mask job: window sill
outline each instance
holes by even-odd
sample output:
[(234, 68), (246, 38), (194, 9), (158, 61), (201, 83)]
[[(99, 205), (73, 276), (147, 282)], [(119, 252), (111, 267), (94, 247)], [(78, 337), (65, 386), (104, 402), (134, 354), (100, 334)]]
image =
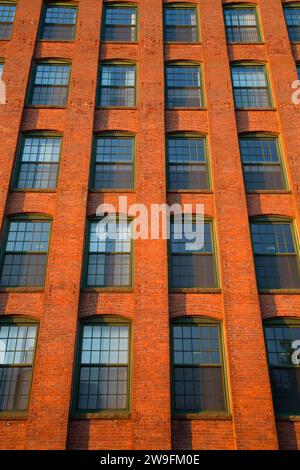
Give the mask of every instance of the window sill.
[(175, 413), (172, 415), (172, 419), (175, 420), (221, 420), (232, 421), (232, 416), (226, 412), (212, 413), (214, 412), (210, 413), (201, 412), (199, 413)]
[(67, 105), (62, 106), (48, 105), (25, 105), (25, 109), (67, 109)]
[(4, 287), (0, 287), (0, 293), (40, 293), (44, 292), (44, 287)]
[(136, 189), (132, 189), (133, 188), (129, 189), (90, 189), (89, 192), (92, 193), (135, 193), (136, 191)]
[(138, 109), (137, 106), (131, 107), (111, 106), (96, 106), (96, 110), (136, 110)]
[(94, 413), (72, 413), (70, 417), (71, 420), (126, 420), (131, 419), (131, 413), (128, 411), (102, 411), (104, 412)]
[(37, 39), (37, 43), (56, 43), (54, 44), (61, 43), (69, 43), (73, 44), (75, 43), (75, 39), (69, 40), (64, 40), (56, 39), (58, 40), (50, 39)]
[(137, 41), (113, 41), (101, 40), (101, 44), (115, 44), (122, 45), (120, 44), (131, 45), (137, 45), (140, 43)]
[(207, 111), (207, 108), (205, 107), (174, 107), (172, 108), (166, 107), (166, 111)]
[(271, 107), (267, 108), (235, 108), (236, 111), (256, 111), (254, 112), (259, 111), (265, 111), (263, 112), (269, 111), (276, 112), (277, 110), (277, 108)]
[(300, 415), (275, 415), (275, 417), (276, 421), (283, 422), (300, 422)]
[(132, 287), (99, 287), (93, 288), (83, 287), (81, 290), (82, 292), (87, 293), (133, 293), (134, 291)]
[(170, 288), (170, 294), (177, 293), (196, 294), (221, 294), (222, 292), (223, 291), (219, 288)]
[(178, 42), (164, 41), (164, 45), (168, 46), (169, 45), (184, 45), (195, 46), (193, 45), (197, 46), (201, 45), (201, 42), (200, 41), (194, 42)]
[(292, 191), (290, 190), (253, 190), (249, 191), (246, 191), (246, 194), (292, 194)]
[(181, 193), (186, 194), (213, 194), (213, 192), (212, 190), (198, 189), (200, 190), (194, 189), (188, 189), (186, 190), (182, 189), (175, 190), (175, 189), (173, 190), (167, 190), (168, 195), (169, 194), (174, 194), (172, 193), (179, 194)]
[(0, 415), (0, 421), (10, 421), (15, 420), (13, 421), (20, 420), (27, 420), (27, 412), (1, 412)]
[(258, 290), (259, 294), (278, 294), (295, 295), (299, 295), (300, 293), (300, 289), (260, 289)]
[(10, 191), (12, 193), (54, 193), (54, 194), (56, 193), (56, 189), (46, 189), (40, 188), (42, 189), (28, 188), (23, 188), (25, 189), (17, 188), (11, 188)]

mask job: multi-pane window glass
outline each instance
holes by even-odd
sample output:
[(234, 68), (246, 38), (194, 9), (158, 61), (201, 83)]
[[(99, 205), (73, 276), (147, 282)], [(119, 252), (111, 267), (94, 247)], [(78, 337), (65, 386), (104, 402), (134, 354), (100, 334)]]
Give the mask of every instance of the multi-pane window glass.
[(137, 9), (134, 7), (106, 6), (104, 9), (104, 31), (103, 38), (105, 41), (116, 42), (135, 42), (137, 34)]
[(287, 6), (284, 9), (285, 17), (288, 31), (290, 40), (292, 42), (300, 42), (300, 6), (295, 7), (291, 7)]
[(0, 80), (2, 80), (2, 76), (4, 65), (3, 63), (0, 63)]
[(127, 287), (131, 285), (131, 240), (130, 223), (126, 220), (119, 220), (114, 225), (113, 218), (111, 222), (105, 223), (98, 221), (91, 221), (90, 226), (86, 281), (86, 287), (111, 287), (118, 286)]
[(300, 281), (299, 262), (293, 235), (293, 229), (291, 224), (287, 222), (255, 222), (251, 224), (251, 231), (253, 248), (255, 259), (255, 264), (258, 288), (263, 289), (291, 289), (300, 288)]
[(0, 40), (3, 39), (1, 40), (9, 39), (11, 36), (13, 25), (13, 24), (15, 17), (16, 6), (14, 5), (2, 4), (0, 2)]
[(3, 250), (2, 266), (0, 280), (0, 287), (41, 287), (44, 285), (48, 248), (51, 225), (50, 221), (32, 220), (16, 220), (9, 220), (7, 236)]
[(81, 344), (81, 351), (79, 373), (79, 381), (76, 407), (77, 411), (94, 412), (105, 410), (128, 410), (129, 345), (129, 325), (97, 324), (83, 325)]
[(200, 67), (195, 65), (170, 65), (166, 67), (167, 102), (167, 106), (170, 108), (184, 107), (182, 108), (199, 108), (203, 107), (203, 103), (201, 83), (201, 74)]
[(17, 170), (17, 176), (15, 182), (15, 187), (21, 189), (55, 189), (56, 187), (60, 155), (61, 145), (61, 138), (57, 137), (47, 137), (29, 136), (24, 138), (21, 144), (21, 153)]
[(293, 353), (299, 349), (299, 345), (295, 345), (293, 341), (300, 341), (300, 325), (270, 325), (265, 326), (265, 336), (272, 389), (275, 412), (285, 414), (300, 414), (300, 366), (294, 363), (293, 358)]
[(109, 189), (113, 188), (120, 189), (128, 189), (133, 188), (133, 161), (134, 141), (134, 137), (116, 136), (104, 136), (102, 137), (97, 137), (95, 143), (95, 163), (92, 186), (95, 189)]
[(169, 137), (167, 143), (168, 165), (168, 188), (172, 190), (179, 190), (208, 189), (209, 185), (206, 156), (206, 147), (204, 138), (190, 137)]
[(103, 107), (131, 107), (135, 106), (135, 93), (136, 69), (134, 65), (110, 64), (104, 64), (101, 66), (100, 81), (99, 105)]
[(174, 391), (173, 406), (175, 412), (195, 412), (226, 411), (224, 392), (224, 384), (220, 336), (218, 325), (206, 325), (186, 324), (184, 325), (173, 325), (173, 339), (172, 343), (173, 349), (173, 381)]
[(29, 105), (51, 106), (65, 106), (67, 102), (70, 71), (70, 66), (66, 64), (60, 64), (40, 63), (35, 66), (33, 81)]
[[(217, 287), (217, 283), (214, 254), (211, 223), (205, 221), (204, 227), (200, 224), (186, 217), (182, 224), (182, 231), (180, 225), (174, 220), (171, 224), (171, 285), (175, 288), (212, 288)], [(196, 231), (199, 233), (199, 240), (203, 239), (203, 244), (200, 240), (199, 244), (195, 238)]]
[(23, 411), (27, 411), (30, 393), (35, 346), (37, 331), (37, 325), (20, 325), (0, 323), (0, 412)]
[(166, 7), (164, 11), (164, 21), (165, 39), (167, 42), (194, 43), (198, 41), (197, 20), (197, 14), (195, 6), (190, 8), (186, 7), (182, 8), (173, 6), (175, 7)]
[(270, 137), (244, 137), (240, 139), (240, 146), (246, 190), (280, 190), (286, 188), (285, 180), (283, 174), (279, 148), (277, 139)]
[(297, 72), (298, 78), (300, 81), (300, 64), (297, 64)]
[(256, 43), (260, 42), (260, 36), (257, 21), (257, 17), (255, 8), (246, 7), (244, 8), (225, 8), (224, 12), (226, 29), (227, 38), (228, 42), (233, 43)]
[(74, 39), (75, 35), (77, 12), (77, 8), (61, 6), (54, 6), (48, 5), (46, 8), (43, 27), (41, 33), (41, 39), (59, 41), (71, 41)]
[(272, 106), (265, 67), (262, 65), (240, 65), (240, 66), (231, 66), (232, 74), (232, 79), (234, 92), (235, 104), (237, 108), (269, 108)]

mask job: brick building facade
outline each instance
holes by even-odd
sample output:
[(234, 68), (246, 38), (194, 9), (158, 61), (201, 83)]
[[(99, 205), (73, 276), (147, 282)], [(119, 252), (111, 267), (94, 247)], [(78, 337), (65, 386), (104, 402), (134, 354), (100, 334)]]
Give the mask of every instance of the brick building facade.
[[(294, 449), (300, 446), (300, 402), (297, 366), (290, 364), (284, 340), (300, 338), (300, 295), (298, 247), (300, 228), (300, 106), (292, 102), (292, 84), (297, 78), (297, 63), (300, 59), (300, 3), (280, 0), (196, 0), (64, 1), (20, 0), (0, 2), (0, 54), (6, 91), (6, 104), (0, 106), (1, 161), (0, 200), (2, 235), (0, 298), (0, 448), (7, 449)], [(99, 203), (112, 203), (118, 208), (119, 195), (128, 196), (128, 204), (141, 203), (150, 209), (152, 203), (204, 204), (209, 240), (205, 257), (186, 257), (180, 265), (165, 240), (136, 240), (130, 248), (112, 249), (109, 255), (93, 248), (91, 228)], [(188, 168), (185, 151), (191, 156)], [(119, 339), (114, 350), (114, 334)], [(111, 346), (104, 347), (105, 337)]]

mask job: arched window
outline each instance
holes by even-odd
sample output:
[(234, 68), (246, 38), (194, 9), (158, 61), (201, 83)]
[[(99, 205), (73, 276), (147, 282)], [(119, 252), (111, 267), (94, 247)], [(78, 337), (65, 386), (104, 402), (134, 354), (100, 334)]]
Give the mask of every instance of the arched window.
[(77, 15), (77, 7), (71, 2), (68, 3), (45, 3), (44, 5), (39, 33), (39, 38), (43, 40), (56, 41), (72, 41), (75, 39)]
[(171, 3), (164, 5), (164, 34), (165, 42), (172, 43), (197, 43), (199, 40), (199, 24), (198, 20), (197, 9), (195, 5), (188, 3)]
[(198, 64), (190, 62), (172, 62), (166, 64), (166, 106), (171, 109), (174, 108), (194, 108), (198, 109), (204, 107), (204, 99), (202, 79), (201, 66)]
[(78, 358), (74, 393), (73, 408), (75, 412), (86, 413), (95, 413), (109, 410), (128, 411), (130, 406), (130, 334), (131, 326), (129, 321), (111, 316), (95, 318), (85, 321), (80, 324)]
[(226, 5), (224, 8), (224, 15), (227, 39), (228, 43), (260, 43), (262, 39), (261, 31), (259, 21), (258, 13), (256, 5), (246, 4), (235, 4), (233, 5)]
[(123, 2), (124, 3), (110, 3), (104, 4), (103, 11), (103, 17), (102, 40), (109, 42), (137, 42), (137, 5)]
[(272, 108), (273, 104), (270, 89), (268, 72), (265, 64), (252, 62), (244, 63), (239, 62), (231, 64), (231, 71), (235, 105), (237, 109), (254, 109), (265, 108), (267, 109)]
[(136, 104), (136, 66), (134, 63), (123, 61), (118, 62), (104, 62), (100, 65), (99, 78), (98, 97), (97, 101), (99, 107), (122, 108), (134, 107)]

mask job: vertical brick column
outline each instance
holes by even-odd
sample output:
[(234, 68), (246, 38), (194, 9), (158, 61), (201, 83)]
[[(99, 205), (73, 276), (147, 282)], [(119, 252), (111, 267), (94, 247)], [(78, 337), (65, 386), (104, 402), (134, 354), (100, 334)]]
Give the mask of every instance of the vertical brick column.
[(277, 440), (270, 388), (258, 297), (257, 293), (244, 186), (240, 159), (229, 66), (227, 53), (221, 0), (201, 0), (201, 24), (203, 43), (204, 72), (209, 125), (209, 134), (215, 198), (217, 237), (223, 298), (225, 333), (232, 413), (233, 417), (237, 449), (276, 449)]
[(294, 105), (292, 102), (292, 94), (296, 91), (291, 88), (292, 84), (297, 78), (295, 60), (293, 56), (290, 42), (287, 31), (283, 9), (283, 5), (281, 0), (264, 0), (259, 3), (261, 14), (261, 18), (268, 57), (269, 68), (274, 100), (277, 111), (278, 122), (281, 133), (281, 139), (283, 143), (285, 162), (287, 167), (289, 180), (298, 221), (300, 216), (300, 187), (299, 183), (300, 179), (300, 150), (299, 143), (300, 121), (300, 105)]
[(27, 449), (65, 449), (66, 443), (75, 342), (82, 259), (82, 255), (90, 162), (99, 51), (101, 12), (101, 0), (81, 0), (78, 15), (77, 37), (74, 49), (69, 99), (65, 129), (63, 139), (63, 147), (54, 221), (52, 230), (50, 252), (44, 298), (44, 312), (40, 327), (31, 403), (28, 418)]
[(0, 138), (2, 143), (1, 156), (0, 189), (0, 219), (3, 223), (3, 216), (8, 192), (20, 125), (26, 93), (28, 78), (33, 54), (40, 15), (42, 0), (19, 0), (17, 5), (15, 21), (13, 27), (12, 39), (6, 43), (0, 40), (0, 56), (5, 59), (4, 71), (2, 79), (5, 81), (7, 105), (0, 105)]
[[(133, 327), (133, 351), (134, 355), (133, 390), (133, 449), (168, 449), (170, 445), (170, 390), (169, 367), (169, 331), (167, 253), (167, 244), (165, 240), (149, 240), (136, 240), (135, 247), (135, 276), (134, 287), (136, 298), (136, 314)], [(137, 142), (136, 182), (136, 201), (146, 205), (150, 213), (151, 203), (160, 204), (166, 202), (165, 174), (164, 78), (162, 12), (162, 0), (143, 0), (140, 4), (140, 23), (139, 27), (140, 61), (138, 68), (138, 82), (139, 132)]]

